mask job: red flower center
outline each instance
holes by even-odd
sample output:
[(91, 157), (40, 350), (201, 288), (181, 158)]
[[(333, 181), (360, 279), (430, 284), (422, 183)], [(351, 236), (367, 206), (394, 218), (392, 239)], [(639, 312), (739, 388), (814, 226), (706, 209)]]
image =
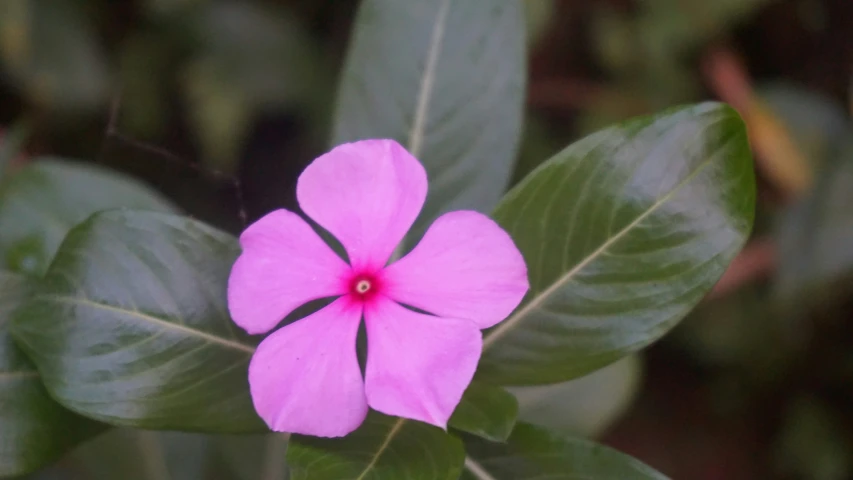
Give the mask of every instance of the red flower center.
[(378, 276), (374, 273), (366, 273), (362, 272), (353, 276), (350, 282), (349, 290), (351, 295), (364, 301), (365, 301), (377, 294), (381, 288), (381, 282)]

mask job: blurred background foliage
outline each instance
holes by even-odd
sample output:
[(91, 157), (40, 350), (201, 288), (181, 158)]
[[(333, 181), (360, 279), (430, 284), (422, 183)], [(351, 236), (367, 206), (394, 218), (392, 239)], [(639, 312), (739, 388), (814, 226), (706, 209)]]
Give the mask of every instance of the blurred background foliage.
[[(747, 121), (760, 181), (758, 216), (753, 238), (712, 293), (670, 336), (639, 356), (630, 357), (592, 375), (563, 385), (516, 389), (523, 420), (596, 438), (640, 459), (675, 479), (802, 479), (835, 480), (853, 478), (853, 250), (853, 131), (850, 124), (853, 53), (853, 2), (845, 0), (524, 0), (528, 10), (530, 75), (524, 143), (514, 177), (516, 181), (557, 150), (590, 131), (623, 119), (682, 103), (716, 97), (733, 105)], [(3, 0), (0, 4), (0, 125), (3, 129), (0, 172), (23, 167), (32, 155), (51, 154), (96, 162), (133, 175), (160, 190), (190, 214), (233, 232), (274, 207), (293, 207), (295, 178), (304, 166), (326, 148), (336, 83), (356, 5), (355, 0)], [(206, 478), (271, 479), (284, 477), (280, 457), (264, 451), (280, 451), (280, 438), (266, 435), (229, 438), (115, 430), (79, 448), (39, 478), (138, 478)], [(5, 258), (6, 269), (20, 264), (19, 259)]]

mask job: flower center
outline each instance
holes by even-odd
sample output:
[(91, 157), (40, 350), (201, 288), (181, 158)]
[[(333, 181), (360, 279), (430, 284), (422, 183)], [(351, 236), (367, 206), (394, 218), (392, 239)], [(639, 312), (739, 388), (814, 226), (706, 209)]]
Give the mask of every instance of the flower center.
[(371, 282), (366, 279), (361, 279), (356, 283), (355, 287), (355, 291), (360, 294), (364, 294), (368, 292), (371, 288)]
[(351, 295), (365, 301), (377, 294), (380, 289), (381, 291), (381, 282), (379, 277), (373, 272), (367, 273), (360, 273), (353, 276), (349, 284), (349, 290)]

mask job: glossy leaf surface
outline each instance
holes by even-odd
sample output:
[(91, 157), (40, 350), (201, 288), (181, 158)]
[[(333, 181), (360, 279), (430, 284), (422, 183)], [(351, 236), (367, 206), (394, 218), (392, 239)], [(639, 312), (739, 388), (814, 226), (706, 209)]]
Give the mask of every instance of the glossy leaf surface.
[(15, 338), (37, 365), (51, 394), (66, 407), (109, 424), (155, 429), (235, 433), (267, 430), (254, 411), (248, 391), (247, 366), (255, 345), (230, 321), (225, 300), (227, 277), (240, 248), (233, 237), (187, 218), (160, 213), (120, 210), (97, 214), (70, 232), (32, 299), (16, 313), (13, 324)]
[(571, 145), (532, 172), (504, 198), (492, 216), (509, 232), (525, 257), (532, 288), (520, 307), (506, 320), (485, 334), (483, 357), (477, 375), (493, 383), (517, 385), (559, 382), (579, 377), (611, 363), (655, 341), (681, 320), (716, 282), (750, 234), (754, 213), (755, 179), (743, 120), (729, 107), (718, 103), (703, 103), (636, 119), (598, 132)]
[(68, 411), (52, 400), (42, 384), (36, 368), (17, 347), (9, 334), (10, 314), (24, 302), (32, 288), (31, 282), (24, 277), (0, 271), (0, 433), (0, 477), (25, 474), (37, 470), (54, 461), (67, 450), (97, 432), (99, 426)]
[(604, 446), (585, 440), (555, 435), (537, 427), (520, 423), (514, 431), (507, 444), (491, 443), (473, 438), (466, 442), (468, 458), (462, 480), (537, 480), (541, 479), (558, 480), (592, 479), (599, 480), (664, 480), (668, 478), (633, 458)]
[(518, 403), (515, 396), (502, 388), (474, 381), (468, 386), (460, 402), (449, 421), (449, 427), (495, 441), (504, 441), (510, 435), (518, 414)]
[(340, 88), (333, 138), (334, 144), (369, 138), (394, 138), (424, 163), (430, 179), (430, 190), (426, 205), (415, 227), (415, 233), (429, 224), (440, 212), (461, 209), (473, 209), (488, 213), (503, 193), (511, 174), (520, 134), (525, 81), (525, 17), (523, 3), (500, 0), (463, 1), (459, 0), (366, 0), (361, 2)]
[(459, 478), (465, 454), (461, 441), (437, 428), (420, 422), (408, 421), (371, 412), (365, 422), (358, 430), (343, 438), (334, 439), (300, 436), (291, 437), (287, 453), (287, 462), (290, 468), (291, 480), (387, 480), (409, 479), (414, 480), (455, 480)]

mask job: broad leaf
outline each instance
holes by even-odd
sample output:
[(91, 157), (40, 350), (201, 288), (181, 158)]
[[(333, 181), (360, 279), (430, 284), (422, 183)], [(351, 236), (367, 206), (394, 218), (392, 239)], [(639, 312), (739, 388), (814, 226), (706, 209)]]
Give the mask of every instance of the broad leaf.
[(513, 395), (502, 388), (474, 381), (468, 387), (449, 421), (450, 427), (494, 441), (504, 441), (511, 434), (518, 412), (518, 403)]
[(455, 480), (459, 478), (465, 454), (461, 441), (437, 428), (423, 423), (390, 417), (372, 411), (363, 425), (350, 435), (337, 439), (297, 436), (292, 436), (286, 453), (292, 480), (395, 480), (403, 478), (413, 480)]
[(655, 116), (638, 118), (593, 134), (570, 146), (532, 172), (508, 194), (494, 212), (494, 217), (512, 236), (527, 261), (532, 289), (520, 307), (506, 320), (486, 333), (478, 375), (488, 382), (511, 385), (551, 383), (579, 377), (611, 363), (655, 341), (681, 320), (716, 282), (749, 236), (753, 220), (755, 189), (754, 174), (744, 124), (733, 109), (715, 102), (670, 110)]
[(783, 213), (776, 233), (778, 256), (778, 271), (774, 291), (786, 313), (803, 313), (804, 309), (829, 306), (850, 290), (849, 285), (853, 277), (853, 214), (853, 141), (848, 139), (847, 145), (826, 162), (825, 169), (818, 178), (814, 189), (803, 199)]
[(226, 303), (226, 281), (239, 249), (235, 238), (187, 218), (151, 212), (112, 211), (96, 214), (69, 233), (34, 296), (17, 312), (13, 322), (13, 334), (37, 365), (50, 394), (69, 409), (110, 424), (155, 429), (234, 433), (266, 430), (253, 408), (249, 394), (246, 369), (255, 346), (229, 319)]
[(631, 404), (640, 385), (640, 362), (637, 355), (632, 355), (587, 375), (570, 381), (556, 384), (515, 387), (509, 390), (518, 398), (519, 412), (519, 419), (548, 429), (555, 432), (570, 434), (586, 437), (597, 437), (616, 421)]
[(0, 271), (0, 433), (0, 477), (25, 474), (41, 468), (55, 460), (68, 449), (99, 431), (97, 425), (68, 411), (52, 400), (43, 386), (36, 368), (13, 343), (8, 331), (10, 313), (25, 301), (31, 289), (31, 282), (24, 277)]
[(487, 212), (497, 203), (509, 180), (519, 140), (525, 91), (525, 18), (523, 2), (499, 0), (364, 0), (357, 15), (354, 34), (343, 73), (333, 137), (335, 144), (368, 138), (394, 138), (424, 163), (430, 179), (430, 195), (415, 228), (415, 235), (441, 212), (465, 208)]
[(664, 480), (668, 478), (633, 458), (607, 447), (584, 440), (554, 435), (537, 427), (521, 423), (516, 427), (507, 444), (490, 443), (473, 437), (465, 442), (469, 458), (465, 462), (464, 480), (532, 480), (536, 479), (563, 480), (589, 479), (602, 480)]
[(155, 191), (128, 177), (96, 166), (50, 158), (41, 158), (0, 182), (0, 265), (14, 271), (39, 275), (45, 271), (61, 241), (72, 227), (97, 211), (114, 208), (125, 207), (159, 211), (173, 211), (171, 204)]

